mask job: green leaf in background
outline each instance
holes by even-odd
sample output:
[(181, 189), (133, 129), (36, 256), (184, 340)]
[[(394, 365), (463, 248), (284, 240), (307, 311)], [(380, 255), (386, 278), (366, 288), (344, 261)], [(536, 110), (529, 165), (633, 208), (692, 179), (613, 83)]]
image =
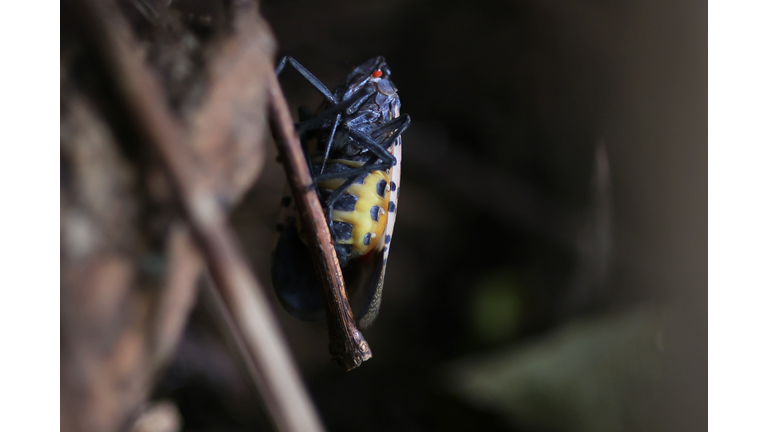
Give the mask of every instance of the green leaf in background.
[(448, 367), (444, 376), (449, 391), (468, 403), (488, 412), (494, 412), (506, 419), (517, 428), (528, 430), (603, 432), (614, 432), (632, 430), (645, 430), (656, 409), (654, 403), (662, 370), (661, 320), (658, 314), (647, 308), (627, 311), (618, 315), (605, 316), (571, 324), (524, 346), (508, 347), (496, 352), (457, 361)]

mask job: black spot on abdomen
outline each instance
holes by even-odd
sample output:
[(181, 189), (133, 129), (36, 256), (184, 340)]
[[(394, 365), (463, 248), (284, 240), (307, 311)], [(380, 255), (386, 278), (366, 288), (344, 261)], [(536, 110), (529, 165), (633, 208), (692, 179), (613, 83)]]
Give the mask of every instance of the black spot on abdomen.
[(385, 197), (387, 183), (386, 180), (380, 180), (377, 185), (377, 193), (381, 198)]
[(374, 221), (379, 221), (380, 209), (380, 207), (378, 206), (373, 206), (370, 211), (371, 219)]
[(334, 209), (342, 211), (352, 212), (355, 210), (355, 206), (358, 199), (357, 196), (348, 194), (342, 194), (337, 200), (334, 205)]
[(352, 232), (353, 228), (352, 224), (345, 222), (341, 222), (333, 221), (331, 227), (334, 241), (344, 240), (348, 240), (352, 238)]

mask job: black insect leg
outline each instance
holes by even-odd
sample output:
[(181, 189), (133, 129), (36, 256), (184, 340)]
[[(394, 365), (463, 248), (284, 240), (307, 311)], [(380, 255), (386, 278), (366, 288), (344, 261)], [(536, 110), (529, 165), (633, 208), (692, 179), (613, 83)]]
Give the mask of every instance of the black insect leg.
[(322, 174), (329, 156), (330, 151), (335, 135), (337, 129), (341, 121), (341, 114), (339, 113), (336, 118), (327, 141), (325, 150), (319, 174)]
[(312, 85), (334, 106), (338, 103), (335, 97), (327, 87), (308, 70), (297, 61), (289, 56), (285, 56), (279, 63), (275, 71), (276, 75), (279, 76), (287, 63), (291, 65), (297, 71)]
[[(368, 135), (359, 131), (350, 128), (346, 128), (350, 136), (356, 140), (362, 145), (381, 159), (389, 167), (396, 165), (396, 161), (394, 157), (388, 150), (397, 137), (398, 137), (410, 126), (410, 117), (406, 114), (383, 126), (379, 129), (396, 129), (394, 134), (388, 139), (384, 145), (378, 143)], [(379, 136), (378, 129), (375, 133)]]
[[(315, 184), (320, 183), (318, 182), (336, 178), (349, 178), (354, 177), (356, 178), (360, 175), (379, 170), (385, 170), (391, 168), (392, 164), (380, 163), (376, 163), (380, 161), (377, 155), (372, 155), (363, 165), (357, 168), (339, 172), (324, 173), (316, 176), (314, 180)], [(344, 192), (348, 186), (343, 185), (335, 190), (333, 194), (340, 194)]]
[(393, 129), (396, 131), (382, 144), (376, 143), (371, 137), (364, 133), (348, 129), (350, 135), (359, 141), (375, 155), (374, 161), (377, 159), (383, 160), (381, 164), (374, 164), (370, 160), (360, 168), (342, 172), (324, 173), (316, 176), (315, 183), (326, 179), (345, 177), (362, 173), (387, 169), (395, 165), (396, 161), (394, 157), (388, 150), (396, 140), (410, 125), (410, 117), (407, 114), (383, 126), (378, 130), (374, 132), (379, 136), (378, 131), (382, 129)]
[(393, 155), (388, 152), (382, 145), (377, 143), (368, 135), (362, 132), (352, 129), (345, 125), (348, 134), (360, 144), (374, 154), (386, 164), (391, 167), (395, 165), (396, 161)]
[[(329, 108), (316, 117), (301, 122), (295, 125), (298, 134), (302, 136), (309, 131), (317, 129), (330, 127), (331, 131), (325, 143), (324, 155), (321, 167), (319, 173), (323, 173), (331, 149), (335, 138), (338, 127), (341, 123), (342, 117), (342, 112), (350, 106), (371, 95), (376, 90), (371, 86), (365, 86), (348, 99), (337, 105)], [(333, 122), (329, 124), (329, 119), (332, 114), (337, 114)]]
[[(318, 174), (314, 179), (316, 184), (320, 181), (336, 178), (341, 178), (371, 172), (377, 170), (386, 170), (394, 165), (386, 162), (376, 163), (380, 158), (375, 153), (364, 165), (358, 168), (340, 172)], [(373, 133), (377, 135), (382, 135), (381, 130), (394, 130), (395, 132), (382, 144), (375, 144), (381, 148), (388, 149), (393, 144), (410, 125), (410, 119), (407, 114), (383, 126)], [(387, 154), (394, 158), (388, 151)], [(343, 189), (338, 193), (344, 193)]]
[[(402, 134), (410, 125), (410, 116), (406, 114), (402, 116), (398, 117), (390, 122), (385, 124), (371, 134), (372, 138), (378, 138), (392, 132), (399, 130), (395, 135), (398, 136)], [(388, 149), (387, 145), (382, 146)], [(393, 140), (390, 142), (394, 142), (394, 138)]]
[(332, 126), (329, 120), (334, 115), (342, 112), (363, 98), (371, 95), (376, 89), (372, 86), (365, 86), (352, 96), (344, 101), (325, 110), (316, 117), (310, 120), (297, 124), (296, 128), (299, 133), (309, 130)]
[(342, 194), (356, 181), (366, 172), (361, 172), (352, 175), (324, 201), (327, 208), (327, 221), (330, 225), (332, 219), (332, 215), (333, 209), (335, 203)]

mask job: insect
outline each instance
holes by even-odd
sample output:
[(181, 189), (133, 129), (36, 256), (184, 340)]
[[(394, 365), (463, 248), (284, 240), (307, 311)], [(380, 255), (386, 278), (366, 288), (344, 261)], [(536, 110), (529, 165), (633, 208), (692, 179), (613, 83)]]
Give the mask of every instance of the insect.
[[(370, 326), (378, 314), (398, 202), (401, 164), (401, 134), (410, 126), (410, 116), (400, 114), (400, 101), (396, 88), (390, 79), (391, 71), (383, 57), (375, 57), (355, 68), (345, 80), (332, 92), (310, 72), (291, 57), (284, 57), (276, 69), (278, 76), (286, 65), (290, 65), (324, 96), (324, 100), (314, 115), (305, 107), (299, 108), (299, 122), (296, 126), (328, 223), (334, 245), (349, 292), (364, 291), (364, 299), (358, 315), (358, 325), (362, 328)], [(323, 318), (324, 308), (320, 285), (316, 278), (309, 250), (303, 241), (303, 234), (290, 193), (288, 188), (282, 200), (281, 216), (277, 228), (279, 235), (273, 254), (272, 279), (279, 300), (289, 313), (298, 318), (307, 320)]]

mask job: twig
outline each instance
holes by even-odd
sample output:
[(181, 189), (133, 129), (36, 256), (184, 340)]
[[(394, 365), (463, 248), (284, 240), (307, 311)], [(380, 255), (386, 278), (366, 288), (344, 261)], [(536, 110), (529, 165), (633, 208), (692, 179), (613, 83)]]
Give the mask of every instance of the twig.
[(324, 430), (303, 386), (262, 290), (251, 273), (231, 231), (226, 224), (226, 217), (205, 177), (199, 175), (200, 166), (191, 148), (186, 145), (182, 131), (167, 108), (164, 93), (139, 56), (127, 25), (111, 3), (98, 0), (80, 0), (72, 3), (79, 10), (81, 19), (99, 57), (116, 85), (118, 94), (135, 131), (151, 148), (158, 152), (170, 178), (193, 233), (228, 313), (232, 314), (238, 332), (247, 345), (248, 353), (243, 353), (245, 361), (254, 363), (250, 370), (258, 371), (256, 380), (275, 424), (282, 431), (319, 431)]
[(168, 278), (164, 288), (160, 291), (157, 303), (157, 310), (153, 317), (149, 338), (153, 344), (154, 358), (153, 372), (159, 370), (163, 363), (169, 359), (175, 349), (182, 334), (189, 312), (193, 308), (197, 294), (195, 281), (199, 278), (202, 262), (189, 231), (183, 222), (178, 222), (171, 227), (167, 256), (171, 259), (168, 266), (172, 271), (168, 274)]
[(286, 173), (306, 235), (306, 238), (324, 294), (329, 337), (329, 348), (333, 359), (347, 370), (351, 370), (372, 357), (370, 349), (362, 334), (356, 327), (347, 296), (342, 274), (322, 208), (316, 193), (287, 105), (276, 77), (272, 73), (269, 85), (270, 97), (270, 117), (271, 127)]

